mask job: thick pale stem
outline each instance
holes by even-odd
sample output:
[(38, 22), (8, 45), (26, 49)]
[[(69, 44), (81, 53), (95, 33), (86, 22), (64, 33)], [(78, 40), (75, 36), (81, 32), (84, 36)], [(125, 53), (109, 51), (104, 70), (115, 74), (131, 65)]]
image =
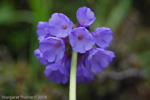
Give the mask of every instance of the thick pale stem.
[(69, 94), (69, 100), (76, 100), (76, 73), (77, 59), (77, 53), (73, 51), (72, 50), (72, 55), (71, 66), (70, 77), (70, 81)]

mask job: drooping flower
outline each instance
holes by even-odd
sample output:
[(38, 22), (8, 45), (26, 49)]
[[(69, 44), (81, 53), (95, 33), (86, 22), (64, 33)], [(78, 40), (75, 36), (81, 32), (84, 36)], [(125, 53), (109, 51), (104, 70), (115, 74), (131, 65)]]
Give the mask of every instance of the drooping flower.
[(39, 50), (40, 48), (40, 50), (43, 54), (43, 58), (47, 60), (49, 62), (55, 62), (53, 61), (57, 62), (63, 58), (65, 50), (65, 45), (62, 39), (55, 37), (49, 37), (40, 42)]
[(72, 48), (75, 52), (84, 53), (92, 48), (95, 43), (95, 39), (94, 38), (91, 34), (86, 28), (82, 27), (77, 27), (79, 28), (74, 28), (69, 36), (69, 40), (72, 47)]
[(65, 15), (61, 13), (54, 13), (53, 15), (52, 13), (51, 19), (50, 17), (48, 24), (49, 22), (49, 27), (48, 32), (49, 30), (50, 34), (54, 36), (63, 38), (68, 36), (71, 32), (73, 25), (72, 21), (70, 21), (70, 19)]
[(36, 55), (37, 60), (39, 60), (42, 65), (44, 65), (48, 64), (48, 61), (43, 58), (43, 53), (40, 53), (42, 52), (38, 49), (37, 48), (34, 52), (35, 57)]
[(88, 58), (86, 58), (85, 62), (87, 63), (85, 63), (87, 68), (90, 69), (91, 69), (91, 71), (95, 73), (100, 72), (102, 72), (104, 68), (107, 68), (112, 61), (112, 60), (115, 56), (113, 52), (111, 51), (106, 50), (101, 48), (94, 48), (89, 51), (89, 55)]
[(48, 33), (46, 30), (49, 26), (47, 22), (44, 22), (40, 21), (39, 23), (38, 21), (37, 30), (38, 40), (41, 41), (43, 40)]
[(64, 84), (68, 82), (68, 77), (61, 73), (60, 70), (54, 70), (50, 68), (52, 67), (47, 66), (44, 73), (46, 77), (47, 77), (51, 80), (49, 81), (53, 81), (57, 83), (57, 84), (62, 83)]
[(77, 10), (77, 14), (75, 15), (77, 15), (77, 19), (80, 25), (86, 27), (90, 26), (95, 20), (96, 19), (93, 12), (92, 13), (91, 9), (84, 6), (85, 7), (81, 7)]
[(96, 42), (96, 45), (102, 48), (110, 47), (109, 46), (109, 45), (113, 38), (112, 33), (113, 33), (110, 28), (103, 27), (101, 28), (95, 28), (97, 29), (93, 32), (92, 33), (95, 38)]
[(77, 83), (83, 83), (91, 81), (95, 78), (94, 77), (90, 71), (91, 70), (89, 70), (85, 67), (84, 62), (81, 58), (82, 57), (78, 55), (79, 57), (78, 56), (77, 67)]
[(45, 76), (49, 78), (51, 80), (49, 81), (54, 81), (59, 84), (59, 83), (63, 83), (64, 84), (68, 82), (69, 78), (69, 70), (68, 72), (67, 68), (70, 68), (70, 63), (67, 62), (70, 61), (68, 57), (66, 56), (68, 55), (64, 55), (64, 57), (58, 62), (52, 64), (48, 64), (46, 67), (45, 71), (44, 72)]

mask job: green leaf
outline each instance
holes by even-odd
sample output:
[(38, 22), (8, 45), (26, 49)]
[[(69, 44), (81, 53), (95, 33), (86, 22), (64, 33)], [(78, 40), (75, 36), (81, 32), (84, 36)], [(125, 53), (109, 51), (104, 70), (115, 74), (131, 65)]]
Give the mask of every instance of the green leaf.
[(115, 30), (118, 26), (123, 20), (126, 16), (128, 11), (131, 6), (131, 0), (120, 0), (118, 4), (118, 5), (115, 6), (110, 13), (110, 16), (109, 14), (108, 19), (105, 26), (109, 27), (113, 30)]

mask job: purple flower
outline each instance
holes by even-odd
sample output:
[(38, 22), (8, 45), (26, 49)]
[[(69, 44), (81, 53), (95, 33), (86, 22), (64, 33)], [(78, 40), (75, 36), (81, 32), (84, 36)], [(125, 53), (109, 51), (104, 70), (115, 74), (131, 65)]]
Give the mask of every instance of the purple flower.
[(91, 73), (90, 70), (87, 69), (84, 65), (84, 63), (80, 56), (78, 57), (77, 68), (77, 83), (83, 83), (91, 81), (95, 78), (94, 77)]
[(40, 53), (42, 52), (38, 49), (37, 48), (34, 52), (35, 57), (36, 55), (37, 60), (39, 60), (42, 65), (44, 65), (48, 64), (48, 61), (43, 58), (43, 53)]
[(57, 62), (63, 58), (65, 50), (65, 45), (62, 39), (60, 39), (56, 37), (49, 37), (40, 42), (39, 50), (40, 48), (40, 50), (43, 54), (43, 58), (47, 60), (49, 62), (55, 62), (53, 61)]
[(102, 72), (105, 67), (106, 69), (109, 65), (109, 63), (111, 63), (113, 58), (115, 57), (114, 53), (111, 51), (106, 50), (101, 48), (94, 48), (89, 51), (89, 55), (87, 59), (86, 57), (85, 63), (87, 68), (90, 69), (91, 69), (91, 71), (95, 73), (100, 72)]
[(44, 72), (45, 76), (49, 78), (51, 80), (49, 81), (54, 81), (59, 84), (59, 83), (63, 83), (64, 84), (68, 82), (69, 78), (69, 73), (67, 69), (67, 67), (70, 67), (70, 64), (66, 62), (68, 62), (68, 57), (65, 55), (62, 60), (59, 61), (59, 62), (47, 65), (47, 66)]
[(77, 64), (77, 71), (76, 73), (77, 83), (83, 83), (88, 82), (94, 79), (94, 75), (90, 72), (98, 73), (96, 72), (102, 72), (104, 68), (107, 68), (112, 61), (114, 57), (115, 57), (114, 52), (106, 50), (113, 38), (111, 29), (105, 27), (99, 28), (95, 28), (97, 29), (93, 32), (89, 32), (90, 28), (90, 26), (95, 20), (96, 19), (94, 14), (91, 10), (91, 9), (84, 6), (78, 9), (76, 14), (78, 22), (73, 28), (73, 24), (67, 16), (61, 13), (56, 13), (52, 14), (52, 15), (48, 22), (44, 22), (40, 21), (37, 26), (37, 32), (39, 43), (39, 49), (34, 50), (34, 54), (41, 64), (46, 65), (46, 68), (44, 72), (45, 76), (49, 78), (51, 80), (49, 81), (54, 81), (57, 83), (62, 83), (64, 84), (68, 82), (70, 77), (71, 63), (71, 54), (72, 50), (78, 53)]
[(92, 48), (95, 43), (95, 39), (94, 38), (91, 34), (87, 29), (83, 27), (78, 27), (80, 28), (74, 28), (69, 36), (70, 43), (72, 47), (72, 48), (75, 52), (84, 53)]
[(102, 27), (103, 28), (98, 28), (93, 32), (92, 33), (95, 38), (96, 42), (96, 45), (102, 48), (110, 47), (109, 46), (109, 45), (113, 38), (112, 33), (113, 33), (110, 28)]
[(47, 22), (44, 22), (40, 21), (39, 23), (38, 21), (37, 30), (36, 32), (38, 36), (38, 40), (41, 41), (43, 40), (48, 33), (47, 34), (46, 28), (50, 27), (49, 26)]
[(80, 25), (86, 27), (90, 26), (95, 20), (96, 19), (93, 12), (92, 12), (90, 8), (84, 7), (82, 7), (78, 9), (77, 12), (77, 19)]
[(52, 14), (51, 18), (49, 20), (49, 31), (51, 35), (59, 37), (63, 37), (63, 38), (68, 36), (71, 32), (73, 25), (72, 21), (70, 21), (70, 19), (65, 15), (61, 13), (55, 13), (53, 14)]

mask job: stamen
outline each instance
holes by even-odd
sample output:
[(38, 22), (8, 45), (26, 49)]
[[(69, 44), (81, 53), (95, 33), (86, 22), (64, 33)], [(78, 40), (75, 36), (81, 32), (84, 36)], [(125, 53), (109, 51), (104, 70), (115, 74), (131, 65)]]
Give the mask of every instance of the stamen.
[(57, 45), (61, 45), (60, 40), (59, 42), (58, 40)]
[(81, 23), (84, 23), (84, 20), (81, 20)]
[(80, 41), (82, 39), (82, 35), (79, 35), (78, 38)]
[(63, 29), (66, 29), (68, 27), (65, 25), (63, 25)]

